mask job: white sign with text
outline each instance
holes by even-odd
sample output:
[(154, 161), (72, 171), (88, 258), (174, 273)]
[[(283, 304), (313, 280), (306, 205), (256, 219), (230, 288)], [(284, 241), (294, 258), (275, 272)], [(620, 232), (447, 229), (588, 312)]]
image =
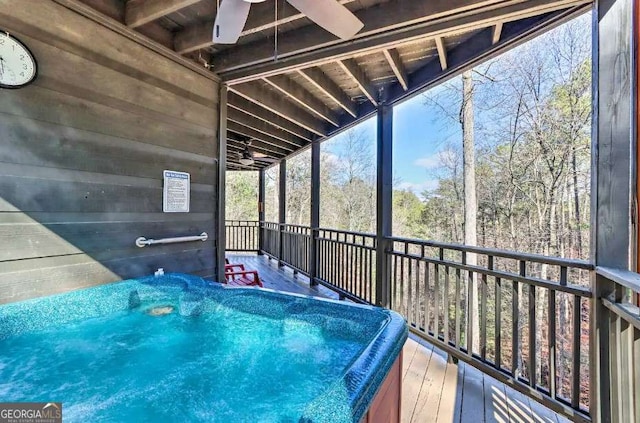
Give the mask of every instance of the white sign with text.
[(163, 193), (163, 212), (168, 213), (184, 213), (189, 212), (190, 204), (190, 173), (166, 170), (163, 173), (164, 180)]

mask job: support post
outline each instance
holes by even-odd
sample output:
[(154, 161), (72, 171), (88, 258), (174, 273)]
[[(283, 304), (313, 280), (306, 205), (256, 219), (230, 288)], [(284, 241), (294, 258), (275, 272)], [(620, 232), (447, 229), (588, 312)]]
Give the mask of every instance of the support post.
[(278, 192), (279, 196), (279, 237), (278, 260), (278, 265), (281, 266), (285, 263), (283, 261), (284, 251), (284, 236), (283, 232), (286, 221), (286, 179), (287, 175), (286, 164), (286, 160), (282, 160), (279, 165), (279, 188)]
[(216, 261), (215, 273), (217, 281), (222, 282), (225, 280), (225, 269), (226, 239), (225, 216), (225, 203), (226, 171), (226, 159), (227, 119), (227, 97), (228, 89), (226, 85), (221, 85), (220, 91), (219, 112), (219, 122), (217, 146), (218, 147), (217, 168), (217, 197), (215, 203), (215, 214), (214, 218), (217, 230), (215, 242), (216, 252), (215, 263)]
[[(593, 117), (592, 128), (591, 257), (597, 268), (603, 267), (628, 270), (631, 265), (630, 258), (632, 254), (632, 208), (635, 185), (635, 146), (636, 104), (633, 33), (633, 0), (596, 0), (593, 16)], [(591, 323), (590, 346), (592, 354), (591, 361), (590, 412), (595, 423), (616, 421), (617, 384), (612, 384), (613, 376), (610, 360), (615, 353), (611, 348), (610, 313), (601, 300), (615, 293), (615, 284), (596, 269), (591, 282), (594, 294), (590, 319)]]
[(318, 259), (317, 238), (319, 237), (320, 215), (320, 143), (316, 141), (312, 144), (311, 157), (311, 200), (310, 204), (311, 208), (310, 221), (311, 231), (309, 263), (309, 270), (310, 286), (317, 286), (318, 265), (319, 265)]
[(376, 200), (377, 206), (376, 245), (376, 304), (383, 307), (390, 308), (390, 292), (391, 284), (390, 277), (389, 260), (386, 253), (390, 246), (388, 239), (392, 234), (392, 154), (393, 120), (393, 108), (382, 101), (377, 110), (377, 171)]
[(263, 226), (265, 219), (265, 169), (258, 170), (258, 255), (261, 255), (264, 250), (264, 241)]

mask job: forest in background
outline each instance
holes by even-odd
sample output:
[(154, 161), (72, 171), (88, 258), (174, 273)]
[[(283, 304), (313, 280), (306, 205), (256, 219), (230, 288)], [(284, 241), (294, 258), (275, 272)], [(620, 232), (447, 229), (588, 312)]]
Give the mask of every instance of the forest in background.
[[(478, 67), (471, 71), (473, 100), (477, 245), (572, 258), (588, 258), (589, 249), (591, 90), (590, 30), (587, 17), (581, 17), (539, 38)], [(375, 232), (375, 141), (356, 127), (343, 135), (338, 142), (330, 140), (321, 145), (321, 226), (360, 232)], [(439, 139), (438, 165), (425, 170), (425, 179), (437, 180), (435, 188), (418, 193), (402, 187), (402, 179), (394, 179), (393, 212), (393, 231), (396, 236), (464, 243), (465, 210), (462, 137), (455, 139)], [(310, 149), (287, 161), (287, 223), (309, 225), (310, 211)], [(257, 172), (229, 172), (226, 205), (228, 219), (257, 220)], [(422, 95), (422, 101), (438, 110), (437, 115), (424, 118), (438, 120), (443, 125), (462, 125), (463, 79), (459, 77)], [(278, 221), (278, 165), (266, 171), (266, 220)]]

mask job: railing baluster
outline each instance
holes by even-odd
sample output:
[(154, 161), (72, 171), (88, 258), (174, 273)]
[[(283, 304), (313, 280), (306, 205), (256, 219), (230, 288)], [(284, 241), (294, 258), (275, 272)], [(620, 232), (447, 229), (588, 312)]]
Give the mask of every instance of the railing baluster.
[(475, 334), (474, 331), (474, 320), (479, 317), (473, 315), (473, 306), (476, 300), (475, 297), (475, 282), (474, 272), (470, 271), (467, 271), (467, 280), (466, 284), (467, 298), (467, 306), (466, 308), (467, 312), (466, 316), (467, 330), (466, 338), (467, 350), (467, 354), (471, 356), (473, 353), (473, 342)]
[(536, 359), (537, 350), (536, 345), (536, 326), (537, 322), (536, 317), (536, 290), (534, 285), (528, 285), (529, 303), (529, 374), (528, 374), (530, 386), (535, 387), (537, 382)]
[[(405, 314), (403, 310), (404, 304), (404, 266), (405, 258), (401, 256), (400, 261), (400, 276), (399, 281), (400, 279), (399, 288), (399, 302), (397, 311), (406, 316), (406, 312)], [(406, 243), (405, 246), (406, 248)]]
[[(429, 304), (429, 291), (434, 293), (430, 295), (435, 299), (436, 294), (435, 289), (431, 291), (430, 275), (429, 262), (425, 260), (424, 265), (424, 328), (425, 332), (429, 333), (429, 323), (431, 319), (431, 308)], [(433, 332), (435, 336), (438, 336), (437, 332), (434, 328)], [(424, 257), (424, 254), (421, 255)]]
[(480, 354), (483, 360), (487, 359), (486, 358), (487, 352), (487, 335), (486, 320), (487, 314), (487, 297), (488, 277), (486, 273), (482, 273), (482, 283), (480, 295), (481, 296), (480, 305), (480, 317), (479, 315), (480, 323)]
[[(496, 276), (495, 281), (495, 336), (495, 364), (498, 369), (502, 369), (501, 345), (502, 339), (501, 335), (502, 329), (502, 293), (501, 278)], [(489, 255), (488, 270), (494, 270), (494, 257)]]
[(580, 397), (580, 357), (581, 353), (580, 349), (581, 333), (581, 304), (580, 297), (574, 294), (573, 301), (573, 336), (572, 359), (573, 363), (571, 404), (574, 409), (579, 407)]
[[(455, 292), (455, 304), (454, 308), (455, 318), (455, 344), (457, 349), (461, 349), (461, 332), (460, 328), (461, 312), (461, 269), (457, 267), (456, 271)], [(466, 252), (462, 252), (462, 265), (466, 264)]]
[(420, 290), (421, 283), (420, 279), (421, 271), (421, 263), (423, 263), (426, 268), (426, 263), (420, 261), (416, 261), (416, 282), (415, 288), (416, 288), (414, 304), (414, 314), (416, 321), (416, 327), (419, 329), (424, 328), (421, 317), (423, 316), (422, 309), (423, 305), (421, 302), (422, 298)]
[[(448, 266), (444, 266), (444, 285), (442, 293), (440, 291), (440, 276), (437, 271), (441, 267), (438, 263), (436, 266), (436, 272), (434, 280), (435, 286), (435, 292), (434, 296), (435, 306), (435, 331), (436, 339), (440, 334), (439, 327), (439, 300), (441, 295), (442, 295), (443, 309), (443, 337), (445, 344), (449, 345), (449, 289), (450, 291), (449, 283), (450, 271)], [(444, 250), (440, 247), (438, 256), (440, 261), (444, 261)]]
[[(556, 290), (549, 290), (548, 298), (549, 320), (548, 336), (549, 358), (549, 388), (550, 394), (553, 399), (557, 399), (556, 376), (556, 371), (557, 355), (556, 344), (557, 326), (556, 321), (557, 317), (556, 308)], [(562, 266), (560, 270), (560, 285), (566, 285), (567, 281), (567, 267)]]
[(413, 291), (412, 287), (413, 283), (413, 260), (409, 258), (408, 263), (408, 287), (406, 303), (407, 310), (406, 311), (407, 317), (409, 324), (415, 323), (414, 318), (416, 317), (412, 315), (412, 299)]
[[(518, 281), (512, 281), (512, 358), (512, 374), (514, 378), (518, 379), (519, 359), (519, 340), (520, 336), (519, 329), (519, 297), (520, 299), (519, 291), (520, 289)], [(520, 261), (520, 273), (522, 276), (523, 270), (526, 270), (526, 261)]]

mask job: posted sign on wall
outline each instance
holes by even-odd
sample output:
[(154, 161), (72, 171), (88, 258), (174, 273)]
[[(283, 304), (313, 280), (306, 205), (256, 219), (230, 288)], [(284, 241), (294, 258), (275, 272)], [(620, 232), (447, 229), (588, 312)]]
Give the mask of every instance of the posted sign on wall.
[(163, 195), (163, 212), (168, 213), (183, 212), (189, 212), (190, 202), (190, 174), (183, 172), (165, 170), (163, 173), (164, 180)]

